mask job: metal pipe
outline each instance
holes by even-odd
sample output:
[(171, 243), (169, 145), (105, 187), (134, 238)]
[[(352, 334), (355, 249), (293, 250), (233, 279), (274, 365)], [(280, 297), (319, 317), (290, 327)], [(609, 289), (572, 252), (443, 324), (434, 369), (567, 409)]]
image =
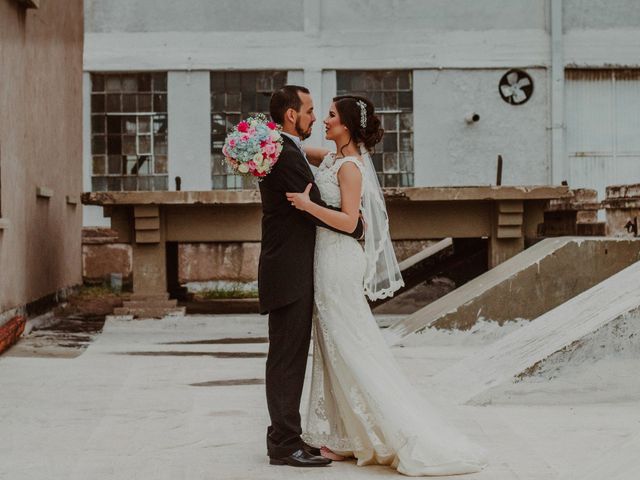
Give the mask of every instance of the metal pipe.
[(567, 160), (565, 148), (565, 127), (564, 94), (565, 80), (564, 73), (564, 55), (562, 15), (562, 0), (550, 0), (551, 20), (551, 130), (552, 134), (551, 151), (551, 184), (557, 185), (567, 178)]

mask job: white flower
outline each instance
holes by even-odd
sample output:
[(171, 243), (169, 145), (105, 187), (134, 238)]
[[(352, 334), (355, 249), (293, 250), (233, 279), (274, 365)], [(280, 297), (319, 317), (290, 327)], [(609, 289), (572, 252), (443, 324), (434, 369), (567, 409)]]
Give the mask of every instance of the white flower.
[(249, 172), (249, 168), (247, 164), (243, 163), (240, 163), (238, 167), (238, 170), (239, 172), (244, 174)]
[(254, 155), (253, 160), (256, 164), (257, 165), (261, 164), (263, 162), (264, 158), (261, 152), (259, 152)]

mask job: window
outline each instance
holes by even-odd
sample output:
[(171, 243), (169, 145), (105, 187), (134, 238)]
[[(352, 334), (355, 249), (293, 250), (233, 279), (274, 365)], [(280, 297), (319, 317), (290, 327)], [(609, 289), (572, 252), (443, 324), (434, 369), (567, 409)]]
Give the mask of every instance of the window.
[(268, 117), (270, 99), (272, 92), (286, 84), (287, 72), (283, 71), (273, 71), (247, 72), (211, 72), (210, 84), (211, 100), (211, 149), (212, 183), (213, 189), (227, 189), (256, 188), (257, 184), (254, 178), (234, 175), (225, 163), (222, 149), (226, 135), (242, 119), (256, 113), (265, 113)]
[(376, 147), (376, 151), (372, 156), (380, 183), (383, 187), (414, 186), (413, 133), (413, 107), (412, 72), (407, 70), (391, 70), (389, 71), (337, 71), (337, 95), (353, 94), (365, 96), (373, 102), (377, 113), (381, 119), (385, 132), (382, 142)]
[(92, 191), (103, 191), (168, 190), (167, 155), (167, 73), (129, 73), (127, 74), (92, 74), (91, 115)]

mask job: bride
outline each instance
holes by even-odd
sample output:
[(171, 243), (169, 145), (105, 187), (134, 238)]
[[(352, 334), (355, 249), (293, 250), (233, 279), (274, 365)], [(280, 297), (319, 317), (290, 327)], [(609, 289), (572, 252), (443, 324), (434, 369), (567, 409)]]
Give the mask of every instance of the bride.
[(403, 283), (389, 235), (386, 207), (369, 152), (381, 140), (383, 133), (372, 103), (367, 98), (356, 96), (340, 96), (333, 99), (328, 116), (324, 121), (327, 139), (336, 143), (335, 153), (315, 148), (305, 148), (309, 162), (319, 167), (315, 180), (324, 201), (341, 211), (328, 209), (311, 202), (308, 195), (309, 187), (302, 193), (287, 193), (287, 198), (297, 209), (305, 211), (338, 230), (353, 231), (361, 211), (366, 226), (364, 248), (355, 239), (321, 227), (317, 228), (314, 267), (315, 291), (313, 369), (305, 442), (320, 448), (322, 455), (337, 461), (354, 456), (359, 466), (374, 464), (389, 465), (408, 476), (427, 476), (465, 474), (479, 471), (486, 465), (481, 450), (446, 424), (444, 420), (415, 390), (398, 366), (379, 329), (368, 305), (365, 295), (374, 300), (392, 295)]

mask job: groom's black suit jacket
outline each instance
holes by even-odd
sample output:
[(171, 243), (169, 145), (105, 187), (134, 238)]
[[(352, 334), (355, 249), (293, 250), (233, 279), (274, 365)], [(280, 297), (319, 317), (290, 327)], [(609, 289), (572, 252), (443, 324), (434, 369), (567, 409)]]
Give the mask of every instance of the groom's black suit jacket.
[[(294, 302), (308, 293), (313, 284), (313, 272), (316, 226), (322, 226), (337, 231), (306, 212), (299, 211), (287, 201), (286, 192), (303, 192), (309, 183), (313, 183), (310, 193), (310, 199), (319, 205), (326, 206), (314, 181), (313, 173), (302, 153), (291, 139), (283, 135), (284, 143), (279, 159), (271, 171), (259, 184), (261, 194), (263, 214), (262, 221), (262, 238), (258, 277), (260, 313), (263, 314)], [(359, 221), (356, 230), (350, 235), (355, 238), (360, 238), (363, 231), (363, 222)]]

